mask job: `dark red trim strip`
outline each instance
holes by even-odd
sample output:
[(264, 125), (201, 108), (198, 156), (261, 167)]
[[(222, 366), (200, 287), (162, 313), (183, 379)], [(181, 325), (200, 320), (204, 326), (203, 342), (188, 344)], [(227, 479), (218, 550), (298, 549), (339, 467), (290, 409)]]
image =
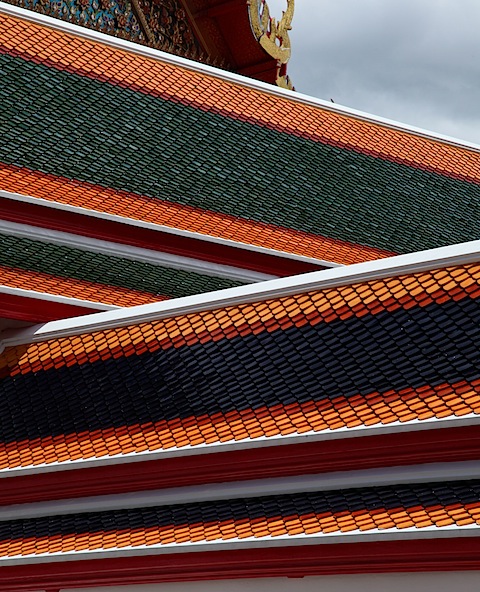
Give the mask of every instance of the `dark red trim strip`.
[(175, 582), (274, 577), (303, 578), (301, 577), (341, 574), (454, 571), (479, 570), (480, 538), (465, 538), (434, 539), (356, 543), (274, 548), (259, 548), (231, 551), (218, 551), (96, 560), (70, 561), (32, 565), (0, 567), (0, 592), (27, 592), (99, 586), (120, 586)]
[(86, 215), (69, 212), (40, 205), (21, 202), (14, 200), (0, 199), (0, 218), (8, 221), (32, 225), (99, 239), (202, 260), (284, 277), (324, 269), (322, 266), (274, 255), (269, 255), (247, 250), (240, 247), (220, 246), (216, 243), (143, 228)]
[(198, 456), (185, 456), (161, 460), (127, 463), (101, 467), (44, 473), (1, 479), (0, 505), (36, 502), (49, 500), (131, 492), (202, 484), (299, 475), (426, 463), (480, 460), (480, 430), (478, 426), (465, 427), (402, 433), (290, 445), (274, 446), (203, 455), (200, 460)]
[(33, 297), (24, 297), (0, 293), (0, 318), (24, 321), (35, 323), (44, 322), (100, 312), (106, 310), (99, 305), (98, 309), (89, 308), (46, 300), (37, 299)]

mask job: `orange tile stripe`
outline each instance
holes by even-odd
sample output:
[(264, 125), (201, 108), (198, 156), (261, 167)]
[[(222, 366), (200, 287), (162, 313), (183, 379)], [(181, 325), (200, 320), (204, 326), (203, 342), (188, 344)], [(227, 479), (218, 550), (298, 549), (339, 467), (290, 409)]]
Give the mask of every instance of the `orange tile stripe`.
[(405, 423), (417, 420), (423, 421), (433, 418), (459, 417), (469, 414), (480, 414), (480, 380), (435, 386), (426, 386), (416, 389), (407, 389), (346, 398), (342, 396), (300, 404), (278, 405), (251, 410), (235, 411), (213, 415), (161, 421), (144, 425), (137, 425), (50, 437), (0, 444), (0, 469), (4, 469), (117, 455), (219, 443), (253, 440), (262, 437), (285, 436), (291, 434), (318, 433), (323, 431), (400, 422)]
[(203, 542), (235, 539), (273, 537), (288, 535), (293, 536), (303, 534), (310, 535), (357, 531), (364, 532), (376, 529), (381, 530), (415, 528), (420, 529), (435, 526), (439, 528), (453, 525), (464, 526), (480, 524), (480, 501), (463, 505), (455, 504), (424, 507), (418, 506), (383, 509), (336, 512), (272, 517), (235, 519), (161, 527), (115, 530), (78, 534), (47, 536), (35, 538), (15, 539), (0, 543), (0, 556), (6, 557), (77, 551), (173, 544), (171, 543)]
[(424, 307), (430, 304), (466, 298), (476, 298), (480, 296), (480, 264), (468, 265), (330, 289), (308, 293), (262, 302), (235, 306), (126, 327), (10, 348), (5, 351), (0, 358), (0, 367), (7, 367), (12, 375), (92, 362), (120, 356), (138, 355), (145, 352), (219, 340), (291, 327), (350, 318), (417, 306)]
[(130, 87), (142, 92), (159, 96), (215, 112), (221, 112), (231, 117), (253, 122), (319, 141), (353, 149), (413, 166), (480, 183), (480, 161), (478, 153), (353, 118), (234, 84), (227, 81), (137, 55), (8, 16), (2, 15), (0, 26), (0, 45), (6, 51), (47, 65), (107, 81), (113, 84)]
[(102, 212), (189, 231), (287, 252), (344, 264), (356, 263), (391, 256), (391, 252), (279, 227), (164, 201), (158, 199), (110, 189), (91, 184), (0, 163), (0, 186), (3, 190)]
[(27, 290), (33, 290), (44, 293), (92, 301), (107, 304), (127, 307), (154, 302), (167, 299), (167, 296), (158, 296), (148, 293), (125, 288), (89, 282), (84, 280), (65, 278), (44, 273), (0, 266), (0, 285)]

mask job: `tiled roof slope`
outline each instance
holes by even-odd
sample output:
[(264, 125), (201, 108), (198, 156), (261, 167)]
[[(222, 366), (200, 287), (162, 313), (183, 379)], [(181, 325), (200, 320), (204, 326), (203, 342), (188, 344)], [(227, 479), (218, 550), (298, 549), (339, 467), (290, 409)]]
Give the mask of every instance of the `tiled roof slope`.
[(0, 233), (0, 285), (31, 290), (120, 306), (130, 306), (237, 286), (244, 282), (146, 263), (41, 241), (17, 237)]
[(74, 553), (65, 559), (76, 560), (75, 552), (83, 551), (148, 548), (179, 544), (242, 540), (248, 545), (248, 539), (262, 540), (271, 538), (336, 534), (374, 531), (379, 530), (384, 533), (401, 533), (406, 529), (414, 529), (421, 536), (422, 529), (436, 527), (440, 531), (446, 527), (480, 526), (480, 482), (468, 481), (351, 489), (206, 502), (67, 515), (58, 515), (36, 518), (13, 520), (0, 523), (0, 555), (2, 559), (27, 558), (50, 553)]
[(229, 442), (250, 442), (264, 437), (311, 434), (369, 426), (478, 415), (480, 411), (480, 312), (479, 263), (470, 263), (409, 273), (343, 285), (315, 290), (293, 289), (291, 295), (219, 307), (201, 312), (171, 314), (169, 318), (10, 347), (2, 354), (1, 396), (3, 404), (0, 417), (1, 465), (3, 469), (158, 450), (178, 449)]
[(356, 117), (276, 91), (269, 92), (216, 75), (187, 68), (152, 53), (152, 58), (83, 37), (3, 14), (0, 21), (0, 61), (6, 83), (0, 88), (3, 117), (0, 181), (3, 190), (81, 206), (341, 263), (350, 263), (381, 257), (390, 252), (409, 252), (478, 238), (480, 215), (480, 159), (479, 152)]

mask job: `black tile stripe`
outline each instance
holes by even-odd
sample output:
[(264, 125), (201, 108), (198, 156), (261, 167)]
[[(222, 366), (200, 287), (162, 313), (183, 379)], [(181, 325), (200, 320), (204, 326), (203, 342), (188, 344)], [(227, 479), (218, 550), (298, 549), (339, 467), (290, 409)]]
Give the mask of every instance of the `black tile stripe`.
[(0, 55), (4, 83), (0, 87), (0, 102), (4, 125), (0, 124), (0, 160), (6, 163), (113, 188), (160, 198), (165, 200), (397, 252), (408, 252), (476, 239), (480, 222), (480, 185), (394, 163), (346, 149), (339, 148), (198, 109), (5, 55)]
[(467, 298), (462, 300), (338, 321), (230, 339), (132, 356), (7, 377), (0, 384), (0, 439), (5, 442), (138, 424), (230, 411), (354, 395), (470, 380), (480, 377), (480, 301)]
[(480, 480), (468, 481), (364, 488), (229, 500), (224, 500), (157, 507), (129, 509), (81, 514), (53, 516), (0, 522), (0, 541), (37, 537), (100, 532), (186, 525), (233, 520), (298, 516), (310, 514), (332, 513), (376, 510), (380, 509), (391, 510), (398, 508), (431, 507), (438, 505), (443, 507), (454, 504), (464, 505), (480, 501)]

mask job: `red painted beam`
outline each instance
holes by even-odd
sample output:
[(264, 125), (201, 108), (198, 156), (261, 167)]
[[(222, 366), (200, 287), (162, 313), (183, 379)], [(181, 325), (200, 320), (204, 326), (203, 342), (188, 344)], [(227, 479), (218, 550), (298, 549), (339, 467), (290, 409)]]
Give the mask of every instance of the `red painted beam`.
[(268, 548), (256, 548), (232, 551), (217, 551), (96, 560), (70, 561), (32, 565), (0, 567), (0, 592), (26, 592), (99, 586), (118, 586), (193, 581), (277, 577), (297, 578), (323, 575), (412, 572), (459, 571), (480, 569), (480, 538), (453, 538), (449, 539), (435, 539), (357, 543), (329, 544), (310, 546)]
[(0, 318), (4, 318), (35, 323), (45, 322), (99, 312), (105, 310), (99, 306), (98, 310), (80, 306), (39, 299), (32, 297), (26, 297), (9, 294), (0, 293)]
[[(197, 11), (192, 15), (195, 20), (203, 18), (213, 18), (229, 14), (233, 12), (246, 11), (246, 7), (244, 3), (238, 0), (223, 0), (215, 4), (207, 6)], [(248, 33), (252, 34), (251, 32)]]
[(184, 456), (161, 460), (126, 463), (93, 468), (79, 469), (6, 478), (1, 480), (0, 505), (4, 505), (157, 489), (223, 482), (313, 474), (337, 471), (347, 471), (392, 466), (400, 466), (439, 462), (456, 462), (480, 459), (480, 430), (478, 426), (402, 433), (290, 445), (274, 446), (195, 456)]
[(143, 228), (135, 226), (34, 204), (26, 203), (13, 200), (0, 199), (0, 219), (76, 234), (89, 237), (153, 250), (236, 267), (283, 277), (323, 269), (318, 265), (293, 259), (251, 251), (239, 247), (227, 246), (203, 240)]

